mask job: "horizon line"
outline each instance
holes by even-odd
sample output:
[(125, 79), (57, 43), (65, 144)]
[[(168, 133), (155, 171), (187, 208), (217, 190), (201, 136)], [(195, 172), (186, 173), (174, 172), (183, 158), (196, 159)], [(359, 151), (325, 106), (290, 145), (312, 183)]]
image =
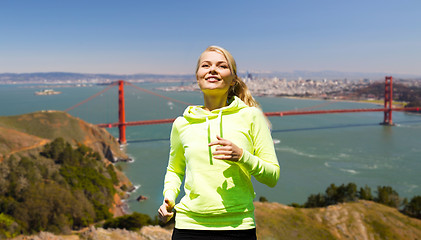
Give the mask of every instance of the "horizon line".
[[(396, 76), (403, 75), (407, 77), (421, 77), (421, 74), (407, 73), (397, 73), (375, 72), (369, 72), (349, 71), (327, 70), (314, 71), (312, 70), (294, 70), (292, 71), (239, 71), (240, 74), (247, 74), (247, 73), (260, 75), (281, 74), (297, 74), (301, 73), (306, 74), (319, 74), (323, 73), (336, 74), (355, 74), (362, 75), (366, 74), (369, 75), (373, 75)], [(58, 73), (71, 74), (92, 75), (112, 75), (116, 76), (123, 75), (127, 76), (136, 75), (152, 75), (175, 76), (194, 76), (194, 73), (97, 73), (76, 72), (70, 71), (36, 71), (34, 72), (0, 72), (0, 75), (4, 75), (11, 74), (15, 75), (23, 74), (21, 75), (28, 74), (43, 74)]]

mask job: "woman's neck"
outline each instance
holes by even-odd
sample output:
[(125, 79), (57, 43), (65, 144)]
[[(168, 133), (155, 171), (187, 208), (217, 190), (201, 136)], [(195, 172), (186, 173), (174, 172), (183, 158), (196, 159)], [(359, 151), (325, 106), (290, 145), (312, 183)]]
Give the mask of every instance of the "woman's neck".
[(224, 96), (216, 96), (205, 95), (204, 93), (204, 108), (209, 111), (210, 111), (224, 107), (227, 105), (227, 94), (224, 94)]

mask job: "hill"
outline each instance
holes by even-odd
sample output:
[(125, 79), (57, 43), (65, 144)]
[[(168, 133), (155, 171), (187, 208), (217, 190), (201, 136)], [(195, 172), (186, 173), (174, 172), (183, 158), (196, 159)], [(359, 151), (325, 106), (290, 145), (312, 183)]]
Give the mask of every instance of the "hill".
[(310, 239), (314, 240), (321, 239), (403, 239), (407, 240), (412, 239), (418, 239), (421, 235), (421, 220), (405, 216), (396, 209), (380, 204), (369, 201), (359, 200), (361, 201), (334, 205), (324, 208), (295, 208), (276, 203), (264, 203), (256, 202), (256, 217), (259, 239)]
[[(314, 208), (308, 209), (291, 207), (277, 203), (259, 202), (255, 202), (256, 211), (255, 209), (257, 228), (258, 240), (276, 240), (307, 239), (311, 240), (324, 239), (336, 239), (340, 240), (351, 239), (373, 240), (378, 239), (400, 239), (405, 240), (420, 239), (421, 233), (421, 220), (405, 216), (395, 209), (387, 206), (369, 201), (360, 201), (356, 202), (340, 204), (331, 206), (324, 208)], [(171, 239), (171, 230), (155, 226), (147, 226), (137, 232), (118, 229), (108, 230), (92, 227), (79, 234), (54, 236), (48, 233), (42, 233), (32, 238), (18, 237), (12, 240), (35, 239), (43, 240), (46, 239), (53, 240), (70, 239), (74, 240), (85, 239), (94, 239), (101, 240), (105, 239), (124, 240), (128, 239), (137, 240), (164, 240)]]
[(76, 118), (64, 112), (52, 111), (43, 111), (20, 115), (0, 117), (0, 239), (5, 236), (12, 236), (20, 232), (29, 233), (47, 230), (57, 232), (68, 232), (72, 229), (84, 228), (90, 224), (124, 214), (121, 198), (126, 196), (126, 191), (134, 187), (124, 174), (110, 162), (122, 159), (128, 159), (127, 155), (122, 151), (116, 139), (105, 130)]
[(43, 111), (26, 114), (13, 116), (0, 116), (0, 161), (11, 154), (19, 154), (27, 155), (31, 153), (31, 150), (37, 151), (44, 145), (56, 138), (61, 137), (72, 145), (83, 144), (98, 152), (104, 157), (113, 162), (120, 159), (128, 159), (127, 155), (121, 151), (118, 143), (115, 138), (102, 128), (99, 128), (80, 119), (73, 117), (67, 113), (59, 111)]
[[(408, 86), (404, 84), (400, 83), (393, 83), (393, 100), (397, 101), (408, 102), (417, 102), (421, 101), (421, 88), (418, 86)], [(362, 88), (355, 89), (351, 94), (353, 96), (359, 98), (369, 98), (369, 97), (377, 99), (383, 99), (385, 90), (384, 83), (380, 82), (376, 82), (366, 86)]]

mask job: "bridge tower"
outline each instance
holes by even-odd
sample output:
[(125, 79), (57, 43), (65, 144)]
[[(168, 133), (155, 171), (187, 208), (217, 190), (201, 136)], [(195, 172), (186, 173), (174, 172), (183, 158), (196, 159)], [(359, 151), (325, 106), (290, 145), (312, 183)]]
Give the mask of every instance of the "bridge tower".
[(392, 111), (393, 91), (393, 81), (392, 76), (386, 76), (385, 79), (385, 86), (384, 105), (385, 110), (384, 113), (384, 120), (382, 124), (385, 125), (393, 125), (392, 116)]
[(125, 144), (127, 143), (126, 138), (126, 131), (125, 112), (124, 93), (124, 82), (123, 80), (119, 80), (118, 82), (119, 88), (119, 97), (118, 95), (119, 101), (119, 126), (118, 124), (119, 130), (119, 143), (121, 144)]

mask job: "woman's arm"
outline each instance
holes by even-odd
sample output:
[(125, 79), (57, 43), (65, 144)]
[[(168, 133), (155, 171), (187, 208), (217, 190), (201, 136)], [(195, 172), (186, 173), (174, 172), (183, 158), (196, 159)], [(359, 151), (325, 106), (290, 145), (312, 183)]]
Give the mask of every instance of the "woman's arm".
[(254, 154), (244, 150), (242, 156), (238, 162), (243, 164), (243, 165), (258, 181), (267, 185), (271, 187), (275, 186), (279, 178), (280, 172), (280, 167), (276, 155), (274, 145), (267, 122), (267, 120), (260, 109), (252, 108), (252, 113), (251, 132), (253, 144)]
[(180, 138), (177, 126), (178, 121), (177, 120), (173, 124), (170, 137), (170, 149), (169, 160), (165, 177), (164, 182), (164, 188), (163, 192), (164, 198), (174, 202), (178, 195), (180, 191), (180, 187), (184, 177), (185, 169), (185, 164), (184, 149), (182, 144)]

